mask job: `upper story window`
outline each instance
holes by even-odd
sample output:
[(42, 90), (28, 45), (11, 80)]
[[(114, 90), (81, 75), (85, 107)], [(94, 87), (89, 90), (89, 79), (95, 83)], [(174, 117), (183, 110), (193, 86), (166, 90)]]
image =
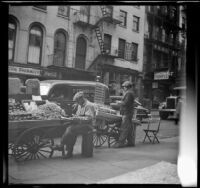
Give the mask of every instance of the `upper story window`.
[(110, 53), (111, 49), (111, 44), (112, 36), (108, 34), (104, 34), (104, 50), (108, 53)]
[(173, 6), (171, 6), (170, 9), (170, 18), (173, 18), (171, 19), (175, 18), (176, 14), (176, 8)]
[(139, 20), (140, 18), (136, 16), (133, 16), (133, 30), (135, 31), (139, 31)]
[(38, 25), (33, 25), (30, 30), (29, 34), (29, 38), (28, 55), (28, 63), (39, 64), (41, 64), (42, 45), (43, 41), (43, 33), (42, 28)]
[(15, 41), (16, 39), (16, 31), (17, 25), (14, 19), (10, 18), (9, 19), (8, 29), (9, 29), (8, 33), (9, 31), (8, 36), (9, 34), (8, 39), (9, 55), (9, 60), (13, 60), (14, 58)]
[(138, 44), (134, 43), (126, 43), (126, 52), (125, 59), (129, 61), (137, 61), (137, 54), (138, 48)]
[(120, 26), (122, 26), (126, 27), (127, 23), (127, 12), (120, 10), (120, 22), (121, 20)]
[(77, 40), (76, 49), (75, 65), (75, 68), (82, 69), (84, 70), (85, 68), (86, 59), (87, 45), (86, 39), (82, 36), (79, 36)]
[(90, 6), (80, 6), (80, 12), (81, 14), (89, 16), (90, 14)]
[(35, 7), (43, 10), (47, 10), (47, 6), (33, 6)]
[(58, 15), (63, 15), (61, 16), (69, 17), (70, 7), (68, 6), (59, 6), (58, 9)]
[(126, 41), (122, 39), (119, 39), (118, 52), (118, 57), (119, 57), (124, 59), (125, 57), (125, 49)]
[(63, 66), (64, 64), (65, 59), (66, 43), (66, 36), (64, 32), (59, 30), (59, 31), (56, 32), (54, 40), (54, 59), (53, 64), (57, 66)]
[(107, 16), (108, 16), (112, 17), (113, 11), (113, 7), (108, 5), (106, 6), (105, 7), (105, 8)]

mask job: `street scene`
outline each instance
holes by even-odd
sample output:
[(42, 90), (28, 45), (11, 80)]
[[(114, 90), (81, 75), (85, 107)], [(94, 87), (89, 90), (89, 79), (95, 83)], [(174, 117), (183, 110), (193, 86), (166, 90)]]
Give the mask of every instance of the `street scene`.
[(178, 159), (182, 151), (180, 147), (180, 141), (183, 119), (182, 113), (186, 102), (186, 70), (187, 18), (185, 5), (139, 6), (134, 5), (121, 6), (117, 5), (87, 6), (57, 5), (50, 6), (41, 4), (33, 6), (9, 6), (8, 41), (9, 46), (8, 53), (9, 118), (8, 127), (8, 184), (115, 184), (119, 183), (140, 184), (172, 184), (181, 185), (184, 177), (179, 164), (183, 164)]

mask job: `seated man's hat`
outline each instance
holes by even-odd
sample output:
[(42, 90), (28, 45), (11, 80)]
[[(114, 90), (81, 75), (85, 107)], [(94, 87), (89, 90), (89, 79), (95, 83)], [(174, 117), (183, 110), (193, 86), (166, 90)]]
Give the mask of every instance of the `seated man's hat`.
[(73, 101), (76, 101), (80, 98), (84, 97), (84, 92), (82, 91), (80, 91), (76, 93), (73, 98)]

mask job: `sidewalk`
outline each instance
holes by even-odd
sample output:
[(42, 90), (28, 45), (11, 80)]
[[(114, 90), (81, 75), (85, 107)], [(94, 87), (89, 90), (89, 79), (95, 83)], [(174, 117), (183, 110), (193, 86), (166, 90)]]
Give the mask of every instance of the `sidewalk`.
[[(61, 153), (57, 153), (52, 159), (37, 160), (27, 161), (23, 163), (17, 164), (11, 159), (9, 162), (9, 183), (17, 183), (34, 184), (38, 183), (55, 184), (81, 183), (85, 184), (98, 183), (102, 181), (129, 173), (154, 165), (159, 164), (159, 162), (173, 163), (175, 165), (177, 161), (178, 149), (178, 137), (172, 137), (174, 138), (162, 139), (160, 144), (156, 144), (142, 143), (138, 142), (134, 148), (129, 147), (125, 148), (116, 149), (105, 146), (94, 150), (94, 156), (91, 158), (82, 158), (80, 154), (80, 137), (74, 151), (75, 154), (73, 159), (64, 160), (60, 157)], [(176, 174), (176, 170), (172, 172)], [(176, 184), (178, 181), (176, 179)]]

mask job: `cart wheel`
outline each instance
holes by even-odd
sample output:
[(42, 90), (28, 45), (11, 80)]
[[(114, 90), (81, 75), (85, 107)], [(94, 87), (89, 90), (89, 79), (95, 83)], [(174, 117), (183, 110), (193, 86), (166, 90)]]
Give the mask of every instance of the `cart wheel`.
[(15, 147), (14, 143), (9, 143), (8, 146), (8, 155), (13, 155), (14, 153), (13, 149), (14, 151), (14, 145)]
[(108, 131), (108, 146), (109, 148), (113, 146), (114, 144), (118, 142), (120, 134), (120, 130), (119, 127), (115, 126), (113, 127), (111, 127)]
[(97, 130), (97, 131), (93, 136), (93, 143), (94, 147), (99, 147), (103, 145), (106, 141), (107, 139), (107, 135), (104, 135), (101, 130)]
[(107, 138), (108, 129), (108, 125), (104, 122), (103, 124), (99, 124), (96, 129), (96, 132), (93, 136), (93, 143), (94, 147), (99, 147), (101, 146), (106, 142)]
[(51, 138), (45, 138), (44, 135), (44, 131), (40, 129), (30, 129), (28, 130), (23, 132), (16, 141), (13, 151), (14, 151), (14, 154), (15, 160), (20, 162), (21, 161), (34, 159), (45, 158), (51, 157), (53, 153), (51, 146), (54, 145), (54, 140)]

